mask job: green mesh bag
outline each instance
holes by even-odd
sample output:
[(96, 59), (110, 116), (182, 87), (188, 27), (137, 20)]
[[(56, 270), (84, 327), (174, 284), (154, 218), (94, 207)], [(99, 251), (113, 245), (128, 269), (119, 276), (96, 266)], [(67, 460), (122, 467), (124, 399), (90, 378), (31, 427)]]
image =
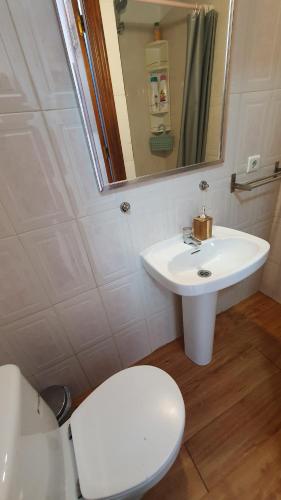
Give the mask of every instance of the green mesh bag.
[(152, 153), (159, 152), (172, 152), (174, 143), (174, 139), (173, 135), (168, 134), (165, 132), (161, 134), (156, 136), (151, 136), (149, 141), (150, 145), (150, 149)]

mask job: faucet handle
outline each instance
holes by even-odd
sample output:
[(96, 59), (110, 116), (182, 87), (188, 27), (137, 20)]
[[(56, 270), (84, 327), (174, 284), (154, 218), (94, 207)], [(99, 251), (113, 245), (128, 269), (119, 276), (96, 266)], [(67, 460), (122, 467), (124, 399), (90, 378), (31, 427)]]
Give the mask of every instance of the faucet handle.
[(184, 227), (182, 228), (183, 234), (189, 233), (192, 233), (192, 227)]
[(197, 243), (197, 245), (201, 245), (202, 243), (202, 241), (196, 237), (194, 236), (193, 232), (193, 228), (189, 227), (184, 227), (183, 230), (183, 239), (184, 243), (189, 243), (190, 238), (192, 241)]
[(186, 241), (186, 240), (191, 238), (193, 234), (192, 229), (192, 227), (183, 227), (182, 232), (183, 230), (183, 239), (185, 243)]

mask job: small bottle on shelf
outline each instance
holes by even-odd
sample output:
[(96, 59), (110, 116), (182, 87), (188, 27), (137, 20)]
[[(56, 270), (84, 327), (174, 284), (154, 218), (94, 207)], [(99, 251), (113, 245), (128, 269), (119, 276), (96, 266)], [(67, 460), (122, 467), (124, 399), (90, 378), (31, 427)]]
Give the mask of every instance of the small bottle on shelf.
[(159, 94), (159, 111), (162, 112), (167, 112), (168, 110), (168, 95), (167, 80), (166, 73), (165, 75), (164, 73), (160, 75)]
[(150, 77), (151, 97), (151, 111), (154, 112), (158, 112), (159, 110), (159, 91), (158, 80), (157, 76), (152, 76)]
[(157, 41), (161, 40), (161, 35), (160, 26), (159, 22), (155, 22), (154, 24), (153, 35), (154, 41)]

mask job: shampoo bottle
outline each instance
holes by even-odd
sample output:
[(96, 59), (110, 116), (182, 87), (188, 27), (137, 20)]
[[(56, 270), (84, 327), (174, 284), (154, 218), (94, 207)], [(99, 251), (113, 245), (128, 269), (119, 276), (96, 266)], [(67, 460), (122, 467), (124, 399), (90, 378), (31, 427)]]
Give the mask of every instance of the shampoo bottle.
[(167, 112), (168, 110), (168, 95), (167, 82), (167, 78), (165, 74), (161, 74), (160, 78), (159, 91), (159, 110), (162, 112)]
[(157, 76), (151, 76), (150, 80), (151, 94), (151, 111), (154, 112), (158, 112), (159, 110), (159, 93), (158, 80)]
[(161, 40), (161, 35), (160, 26), (159, 22), (155, 22), (154, 25), (153, 31), (153, 35), (154, 41), (158, 41)]

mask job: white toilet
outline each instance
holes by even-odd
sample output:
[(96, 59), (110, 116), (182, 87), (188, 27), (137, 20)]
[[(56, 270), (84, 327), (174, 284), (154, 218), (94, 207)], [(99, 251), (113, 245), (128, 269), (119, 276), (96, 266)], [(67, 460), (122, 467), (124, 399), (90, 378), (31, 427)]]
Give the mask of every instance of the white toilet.
[(183, 399), (178, 386), (168, 374), (157, 368), (150, 366), (139, 366), (126, 369), (114, 375), (97, 388), (75, 411), (67, 422), (60, 429), (52, 412), (42, 399), (21, 374), (19, 369), (13, 365), (0, 366), (0, 500), (58, 500), (139, 499), (165, 475), (175, 460), (180, 449), (185, 423), (185, 411)]

